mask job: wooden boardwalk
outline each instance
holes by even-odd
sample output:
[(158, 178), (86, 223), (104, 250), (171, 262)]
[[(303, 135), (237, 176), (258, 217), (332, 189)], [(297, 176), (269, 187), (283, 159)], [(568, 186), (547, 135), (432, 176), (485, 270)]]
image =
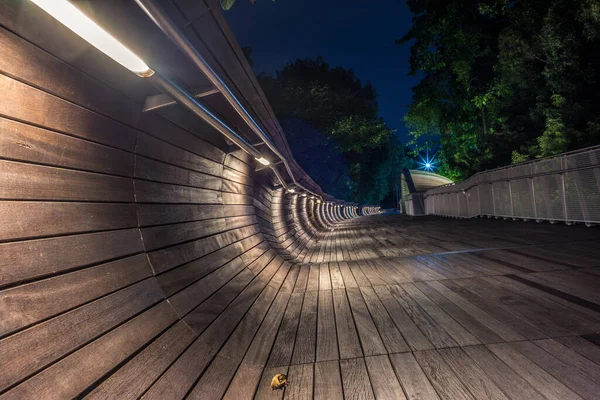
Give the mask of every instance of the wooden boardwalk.
[[(322, 238), (307, 258), (315, 262), (300, 264), (287, 275), (270, 306), (263, 305), (261, 295), (249, 310), (253, 323), (241, 322), (190, 393), (190, 398), (271, 399), (404, 399), (597, 399), (600, 391), (600, 326), (600, 264), (599, 231), (592, 229), (503, 221), (410, 220), (394, 216), (364, 218), (344, 224)], [(287, 373), (291, 384), (285, 391), (271, 391), (269, 382), (276, 373)]]
[[(268, 170), (256, 171), (256, 161), (241, 151), (233, 151), (220, 135), (179, 107), (142, 113), (145, 96), (157, 93), (149, 84), (107, 59), (29, 2), (0, 2), (0, 144), (0, 399), (239, 399), (542, 399), (599, 398), (600, 387), (600, 232), (597, 228), (490, 220), (461, 220), (375, 216), (349, 219), (349, 210), (276, 189)], [(213, 67), (223, 76), (285, 154), (291, 155), (283, 133), (222, 17), (217, 0), (189, 1), (165, 2), (180, 20), (187, 15)], [(208, 82), (141, 13), (133, 1), (89, 2), (118, 38), (131, 38), (130, 49), (154, 64), (170, 68), (185, 87), (201, 87)], [(222, 100), (208, 95), (205, 102), (235, 128), (245, 132), (238, 115)], [(270, 381), (277, 373), (288, 373), (290, 384), (284, 391), (271, 391)], [(297, 177), (307, 186), (312, 180), (292, 162)], [(145, 23), (124, 23), (128, 17), (138, 15)]]
[[(323, 236), (303, 258), (312, 262), (296, 262), (284, 276), (270, 272), (268, 284), (256, 289), (249, 287), (227, 306), (214, 324), (204, 329), (198, 328), (199, 338), (179, 355), (144, 397), (156, 398), (180, 395), (156, 390), (164, 379), (171, 387), (190, 387), (188, 398), (269, 399), (374, 399), (595, 399), (600, 391), (600, 351), (599, 342), (600, 322), (600, 264), (599, 231), (592, 229), (498, 221), (413, 220), (393, 217), (367, 217), (343, 224)], [(125, 377), (115, 373), (90, 394), (110, 393)], [(271, 391), (270, 380), (277, 373), (287, 373), (291, 384), (285, 391)], [(233, 324), (228, 337), (221, 336), (227, 324)], [(203, 368), (195, 374), (184, 373), (187, 368)], [(213, 360), (197, 359), (211, 353)]]

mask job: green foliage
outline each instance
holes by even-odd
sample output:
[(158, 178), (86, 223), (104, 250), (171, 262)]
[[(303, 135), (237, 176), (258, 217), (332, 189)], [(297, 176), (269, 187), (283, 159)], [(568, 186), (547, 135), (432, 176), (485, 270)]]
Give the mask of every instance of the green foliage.
[[(226, 11), (230, 10), (233, 6), (235, 4), (236, 0), (220, 0), (220, 2), (222, 9)], [(248, 0), (253, 4), (254, 4), (255, 0)], [(272, 0), (274, 1), (276, 0)]]
[(513, 151), (512, 154), (512, 164), (517, 164), (523, 162), (528, 161), (528, 157), (526, 155), (522, 154), (521, 154), (517, 151)]
[(236, 0), (220, 0), (220, 2), (222, 9), (226, 11), (230, 9), (234, 5)]
[[(407, 162), (403, 147), (393, 132), (378, 115), (377, 95), (370, 83), (363, 84), (350, 69), (332, 68), (321, 57), (314, 59), (297, 60), (287, 65), (273, 76), (262, 74), (257, 77), (279, 120), (289, 126), (289, 120), (299, 120), (310, 125), (313, 130), (286, 129), (286, 133), (297, 158), (303, 165), (304, 169), (320, 183), (326, 191), (337, 197), (362, 203), (377, 204), (391, 191), (393, 182)], [(328, 141), (334, 144), (336, 152), (340, 153), (347, 167), (342, 171), (332, 172), (333, 160), (329, 158)], [(337, 178), (331, 179), (323, 170), (339, 174)], [(320, 147), (309, 146), (304, 142), (321, 143)]]
[(414, 14), (412, 28), (398, 43), (411, 43), (411, 73), (424, 73), (422, 81), (413, 90), (413, 101), (404, 120), (415, 139), (423, 136), (438, 137), (441, 148), (440, 153), (446, 173), (464, 178), (480, 170), (600, 143), (600, 119), (597, 106), (600, 102), (600, 70), (597, 55), (600, 50), (600, 2), (596, 0), (450, 0), (442, 2), (431, 0), (412, 0), (407, 3)]

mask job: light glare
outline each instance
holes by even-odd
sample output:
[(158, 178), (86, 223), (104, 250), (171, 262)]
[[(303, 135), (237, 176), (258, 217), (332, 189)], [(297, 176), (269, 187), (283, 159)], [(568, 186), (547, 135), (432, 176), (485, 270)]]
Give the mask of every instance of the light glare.
[(77, 8), (66, 0), (31, 0), (31, 1), (86, 41), (123, 66), (135, 73), (144, 77), (151, 76), (154, 72), (137, 56), (109, 34), (100, 27)]
[(269, 161), (263, 157), (258, 157), (260, 158), (255, 158), (257, 161), (266, 166), (270, 165), (270, 161)]

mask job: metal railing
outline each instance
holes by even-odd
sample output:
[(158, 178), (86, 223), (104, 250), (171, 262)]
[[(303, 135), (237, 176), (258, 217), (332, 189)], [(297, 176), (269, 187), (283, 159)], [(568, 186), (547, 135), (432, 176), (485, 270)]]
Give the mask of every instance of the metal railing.
[[(217, 74), (185, 36), (185, 35), (169, 17), (165, 13), (155, 0), (135, 0), (140, 7), (162, 31), (194, 64), (208, 79), (223, 96), (251, 129), (279, 160), (284, 166), (293, 186), (305, 192), (322, 199), (320, 195), (308, 189), (297, 182), (287, 160), (280, 152), (270, 138), (248, 112), (221, 78)], [(275, 163), (271, 162), (270, 167), (273, 171), (284, 188), (288, 190), (292, 188), (288, 186), (287, 182), (282, 178)], [(246, 147), (241, 147), (255, 157), (256, 150), (253, 148), (249, 151)], [(227, 127), (229, 131), (232, 128)]]
[(425, 214), (455, 217), (469, 218), (483, 216), (554, 222), (562, 221), (568, 224), (579, 222), (589, 225), (600, 223), (600, 145), (580, 150), (478, 173), (463, 182), (436, 187), (425, 192)]

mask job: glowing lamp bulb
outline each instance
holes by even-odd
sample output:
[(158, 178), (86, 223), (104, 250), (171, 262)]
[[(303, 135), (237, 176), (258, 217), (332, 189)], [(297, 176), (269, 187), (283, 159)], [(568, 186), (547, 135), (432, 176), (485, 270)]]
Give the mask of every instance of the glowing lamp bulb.
[(287, 192), (291, 193), (295, 193), (295, 189), (291, 188), (287, 190), (289, 191)]
[(257, 161), (266, 166), (270, 165), (270, 161), (269, 161), (263, 157), (258, 157), (260, 158), (255, 158)]
[(319, 204), (321, 203), (321, 200), (319, 200), (315, 201)]
[(67, 0), (30, 0), (35, 4), (93, 46), (126, 68), (142, 77), (148, 77), (154, 74), (154, 71), (147, 66), (142, 60), (94, 22)]
[(431, 168), (431, 164), (430, 163), (426, 163), (425, 166), (427, 168)]

